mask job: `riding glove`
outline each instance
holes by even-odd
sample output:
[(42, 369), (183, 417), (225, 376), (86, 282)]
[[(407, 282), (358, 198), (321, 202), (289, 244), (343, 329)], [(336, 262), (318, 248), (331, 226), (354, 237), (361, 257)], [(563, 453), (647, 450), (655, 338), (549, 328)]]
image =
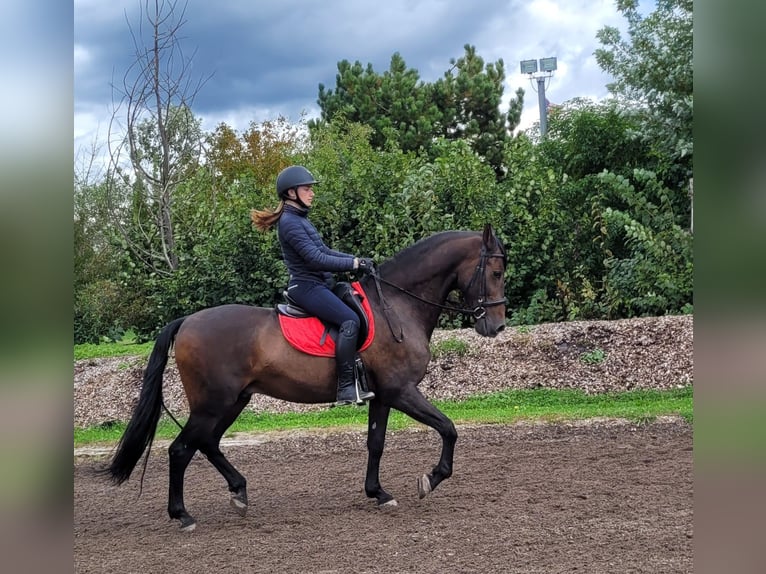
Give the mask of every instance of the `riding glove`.
[(369, 258), (359, 258), (358, 265), (358, 270), (363, 273), (368, 274), (373, 273), (375, 265), (373, 260)]

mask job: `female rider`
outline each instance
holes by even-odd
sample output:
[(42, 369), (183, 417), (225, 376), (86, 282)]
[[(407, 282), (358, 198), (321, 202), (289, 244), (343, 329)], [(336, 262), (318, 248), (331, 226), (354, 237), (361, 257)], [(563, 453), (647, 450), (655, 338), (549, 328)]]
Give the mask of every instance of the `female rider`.
[(354, 365), (360, 323), (356, 313), (334, 294), (330, 287), (333, 282), (332, 272), (358, 270), (370, 274), (374, 267), (373, 261), (330, 249), (322, 240), (317, 230), (309, 220), (308, 215), (314, 196), (313, 186), (319, 183), (305, 166), (295, 165), (284, 169), (277, 175), (276, 190), (280, 202), (276, 210), (251, 210), (251, 219), (258, 230), (265, 231), (277, 224), (279, 241), (289, 274), (288, 293), (291, 299), (311, 314), (337, 327), (339, 332), (336, 344), (336, 361), (338, 380), (336, 405), (360, 404), (375, 397), (373, 392), (363, 392), (355, 382)]

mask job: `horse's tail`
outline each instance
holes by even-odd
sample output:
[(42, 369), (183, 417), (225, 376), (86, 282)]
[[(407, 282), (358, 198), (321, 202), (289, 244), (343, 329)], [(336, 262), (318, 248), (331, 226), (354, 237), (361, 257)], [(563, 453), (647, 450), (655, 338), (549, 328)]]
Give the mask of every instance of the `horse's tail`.
[(162, 386), (163, 374), (168, 361), (170, 349), (185, 317), (174, 320), (163, 328), (156, 341), (144, 374), (139, 400), (125, 431), (117, 446), (116, 452), (109, 466), (105, 471), (115, 484), (121, 484), (128, 479), (144, 452), (152, 443), (161, 412), (162, 404)]

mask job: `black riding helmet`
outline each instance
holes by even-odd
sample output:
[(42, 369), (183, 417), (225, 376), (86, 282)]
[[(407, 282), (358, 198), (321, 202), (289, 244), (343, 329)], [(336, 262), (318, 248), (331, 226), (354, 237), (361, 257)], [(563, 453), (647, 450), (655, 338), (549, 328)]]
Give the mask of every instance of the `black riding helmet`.
[(311, 185), (319, 183), (314, 177), (309, 170), (300, 165), (296, 165), (285, 168), (278, 174), (276, 182), (276, 188), (277, 194), (280, 199), (288, 199), (287, 192), (290, 189), (305, 185)]

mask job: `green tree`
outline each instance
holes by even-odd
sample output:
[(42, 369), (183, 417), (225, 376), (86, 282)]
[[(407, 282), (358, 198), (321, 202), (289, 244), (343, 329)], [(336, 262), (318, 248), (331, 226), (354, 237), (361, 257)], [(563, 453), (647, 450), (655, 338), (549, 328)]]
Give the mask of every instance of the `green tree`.
[[(690, 300), (691, 257), (687, 234), (681, 231), (689, 225), (688, 204), (656, 178), (652, 170), (661, 165), (650, 143), (632, 136), (640, 129), (640, 118), (633, 109), (613, 100), (597, 103), (577, 98), (556, 109), (550, 116), (548, 137), (534, 145), (523, 137), (514, 139), (505, 162), (513, 168), (498, 197), (508, 199), (508, 234), (514, 238), (508, 298), (513, 302), (512, 320), (521, 323), (641, 315), (661, 313), (660, 309), (680, 311)], [(677, 250), (673, 256), (662, 260), (661, 241)]]
[(519, 89), (507, 112), (500, 112), (501, 99), (503, 94), (505, 76), (503, 59), (485, 65), (484, 61), (476, 52), (475, 46), (465, 45), (465, 55), (456, 61), (451, 59), (452, 67), (433, 86), (433, 99), (442, 113), (443, 120), (439, 126), (438, 134), (448, 139), (464, 139), (469, 142), (478, 155), (486, 159), (495, 169), (498, 175), (504, 174), (502, 163), (504, 143), (519, 123), (519, 106), (523, 107), (523, 90)]
[(400, 53), (393, 54), (388, 72), (377, 74), (370, 63), (365, 67), (358, 61), (352, 64), (346, 60), (339, 62), (335, 90), (328, 90), (320, 83), (318, 101), (321, 111), (321, 120), (308, 122), (313, 130), (322, 123), (332, 122), (338, 116), (372, 127), (370, 141), (375, 149), (385, 149), (391, 141), (404, 152), (423, 150), (430, 153), (437, 138), (465, 139), (476, 153), (491, 164), (499, 178), (506, 173), (502, 161), (504, 144), (518, 124), (523, 103), (523, 91), (519, 88), (506, 113), (500, 110), (505, 77), (503, 60), (486, 64), (473, 47), (466, 44), (464, 55), (457, 60), (450, 60), (451, 66), (440, 79), (433, 83), (422, 82), (417, 70), (408, 68)]
[(555, 173), (558, 183), (548, 192), (555, 203), (550, 214), (557, 216), (546, 224), (553, 236), (550, 258), (541, 276), (546, 278), (543, 292), (537, 292), (537, 312), (543, 310), (545, 300), (548, 310), (556, 309), (558, 316), (565, 319), (602, 317), (606, 309), (598, 293), (605, 271), (606, 256), (597, 239), (594, 223), (606, 205), (599, 193), (599, 176), (606, 171), (632, 178), (634, 168), (656, 168), (656, 159), (646, 142), (632, 136), (639, 124), (636, 114), (613, 99), (597, 103), (586, 99), (573, 99), (554, 109), (550, 116), (547, 137), (538, 144), (539, 161)]
[(557, 263), (562, 259), (559, 254), (562, 247), (567, 245), (566, 227), (571, 220), (569, 215), (560, 209), (557, 191), (566, 177), (546, 164), (540, 154), (540, 146), (535, 144), (525, 133), (507, 142), (504, 161), (510, 171), (508, 177), (496, 186), (494, 207), (502, 216), (502, 223), (498, 229), (505, 240), (508, 252), (508, 270), (506, 276), (506, 294), (509, 300), (508, 310), (514, 323), (530, 324), (545, 321), (555, 321), (567, 319), (560, 303), (556, 299), (556, 285), (561, 273)]
[(402, 228), (416, 228), (418, 224), (392, 208), (389, 202), (403, 187), (408, 173), (423, 162), (411, 152), (405, 153), (392, 142), (386, 150), (375, 150), (372, 143), (373, 131), (370, 126), (338, 118), (334, 122), (315, 127), (312, 131), (312, 142), (310, 151), (305, 159), (306, 164), (320, 181), (320, 191), (312, 208), (312, 219), (327, 243), (333, 248), (378, 259), (392, 255), (401, 243)]
[(657, 0), (656, 10), (644, 18), (638, 11), (638, 0), (617, 0), (617, 8), (628, 21), (628, 39), (624, 39), (615, 27), (607, 26), (598, 31), (597, 37), (603, 47), (596, 50), (595, 57), (601, 68), (613, 76), (614, 81), (608, 85), (609, 90), (628, 104), (639, 106), (642, 112), (642, 125), (640, 134), (665, 160), (664, 170), (674, 186), (682, 187), (691, 176), (693, 147), (693, 0)]
[(254, 206), (262, 207), (262, 202), (273, 203), (273, 193), (253, 185), (252, 179), (247, 177), (219, 189), (216, 193), (216, 210), (211, 209), (210, 174), (203, 171), (177, 191), (179, 196), (184, 198), (189, 210), (179, 215), (180, 231), (178, 238), (179, 258), (178, 269), (170, 276), (157, 278), (153, 296), (161, 324), (176, 317), (208, 307), (230, 303), (250, 304), (272, 306), (286, 283), (286, 276), (275, 234), (262, 234), (253, 229), (248, 214)]
[(632, 136), (639, 128), (640, 120), (634, 110), (625, 107), (612, 98), (597, 103), (584, 98), (576, 98), (554, 108), (549, 115), (547, 137), (539, 143), (541, 160), (553, 169), (570, 179), (578, 180), (589, 175), (608, 170), (628, 177), (636, 167), (657, 168), (657, 162), (647, 142)]
[(597, 241), (605, 256), (602, 298), (608, 318), (654, 315), (683, 312), (691, 308), (693, 293), (693, 269), (692, 236), (689, 230), (679, 225), (671, 205), (672, 192), (658, 181), (654, 173), (636, 169), (631, 180), (607, 172), (599, 176), (602, 207), (594, 225), (599, 234)]
[(170, 107), (166, 112), (164, 126), (160, 131), (154, 119), (144, 119), (132, 126), (127, 139), (130, 149), (130, 166), (114, 165), (107, 175), (106, 182), (108, 203), (111, 214), (110, 224), (120, 234), (123, 244), (130, 253), (133, 261), (149, 273), (171, 274), (177, 267), (176, 192), (183, 183), (193, 177), (200, 165), (199, 160), (203, 138), (200, 119), (194, 117), (190, 109)]
[(248, 128), (240, 133), (223, 123), (219, 124), (212, 134), (207, 135), (205, 149), (206, 165), (219, 185), (224, 185), (238, 180), (249, 179), (258, 187), (268, 187), (273, 181), (276, 173), (288, 165), (295, 154), (306, 149), (308, 130), (303, 120), (297, 124), (292, 124), (285, 118), (281, 116), (274, 120), (267, 120), (261, 123), (251, 122)]
[(121, 250), (115, 243), (108, 224), (109, 216), (105, 200), (105, 185), (101, 182), (91, 182), (76, 172), (74, 184), (74, 216), (73, 253), (74, 275), (74, 343), (98, 342), (101, 336), (115, 333), (122, 321), (122, 310), (119, 280)]
[[(370, 126), (373, 130), (370, 139), (373, 146), (382, 150), (389, 139), (394, 139), (403, 150), (416, 150), (427, 145), (434, 132), (434, 125), (441, 120), (441, 112), (428, 100), (429, 87), (421, 81), (417, 70), (408, 69), (404, 60), (398, 52), (392, 55), (389, 69), (381, 75), (375, 72), (371, 64), (364, 67), (358, 60), (353, 64), (346, 60), (339, 62), (335, 90), (326, 90), (323, 84), (319, 85), (318, 102), (320, 106), (322, 120), (330, 122), (339, 114), (352, 122), (359, 122)], [(314, 120), (310, 125), (318, 125)]]
[(78, 182), (76, 177), (74, 189), (74, 234), (73, 238), (74, 248), (74, 283), (75, 289), (90, 282), (113, 273), (115, 266), (115, 255), (109, 231), (109, 215), (106, 208), (104, 183), (96, 183)]

